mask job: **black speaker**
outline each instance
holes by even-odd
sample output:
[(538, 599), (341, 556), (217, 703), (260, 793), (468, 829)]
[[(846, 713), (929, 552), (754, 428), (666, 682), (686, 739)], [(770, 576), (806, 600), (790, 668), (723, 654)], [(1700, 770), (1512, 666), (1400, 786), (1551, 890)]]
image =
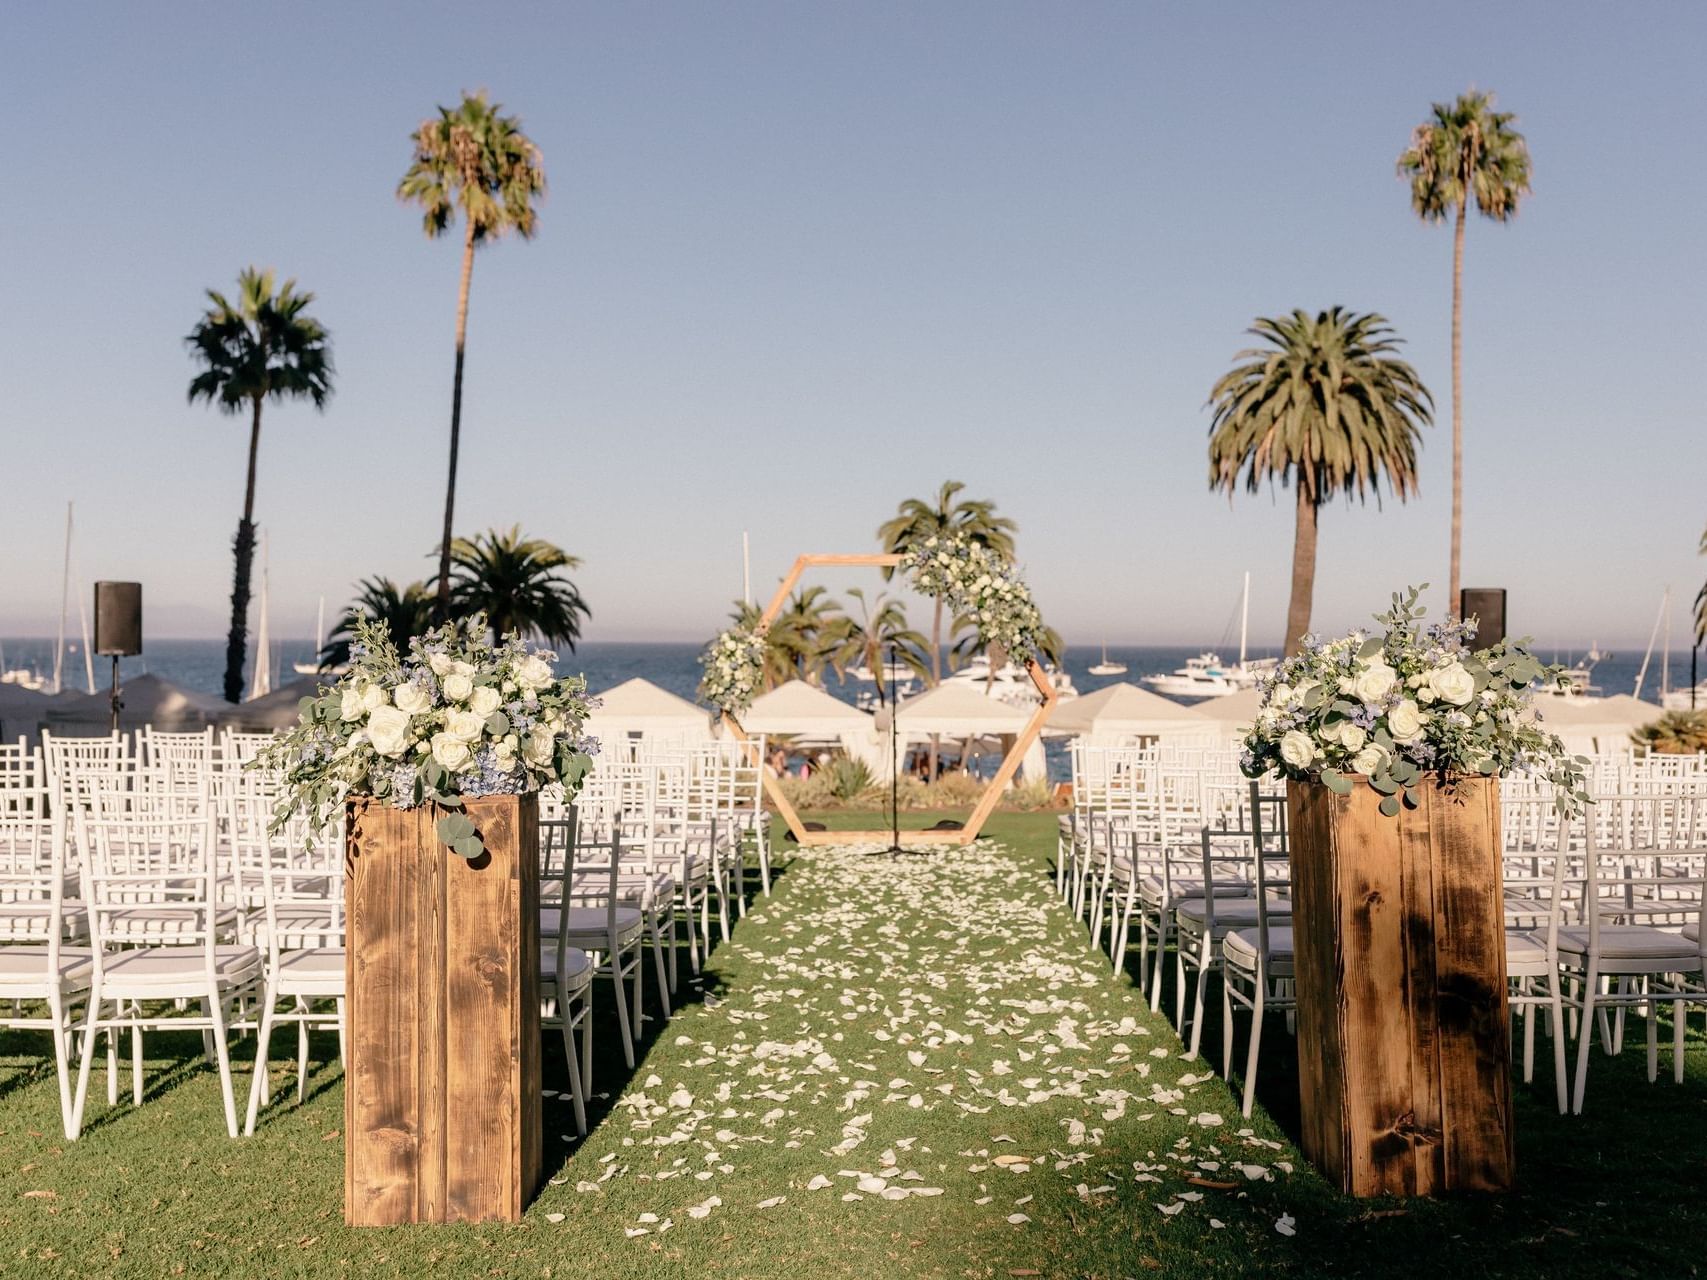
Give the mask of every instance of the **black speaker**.
[(1478, 623), (1474, 643), (1479, 647), (1493, 646), (1506, 638), (1506, 590), (1497, 588), (1472, 589), (1464, 588), (1460, 595), (1460, 616), (1466, 620), (1474, 618)]
[(94, 652), (103, 656), (130, 656), (142, 653), (142, 588), (139, 582), (98, 581), (94, 585)]

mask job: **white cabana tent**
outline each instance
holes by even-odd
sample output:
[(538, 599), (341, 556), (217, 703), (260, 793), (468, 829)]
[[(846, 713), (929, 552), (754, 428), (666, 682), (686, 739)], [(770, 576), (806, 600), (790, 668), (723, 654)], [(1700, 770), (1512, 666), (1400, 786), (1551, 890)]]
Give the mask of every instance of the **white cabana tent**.
[(1231, 745), (1244, 740), (1253, 725), (1262, 700), (1256, 689), (1252, 688), (1240, 690), (1231, 694), (1206, 700), (1190, 708), (1212, 723), (1224, 742)]
[(16, 684), (0, 682), (0, 742), (13, 742), (21, 736), (32, 743), (36, 740), (37, 726), (45, 717), (48, 708), (54, 705), (55, 699), (51, 695)]
[[(900, 735), (909, 742), (925, 741), (934, 735), (961, 740), (980, 738), (1009, 740), (1023, 730), (1033, 713), (982, 693), (962, 683), (950, 682), (898, 704), (897, 725)], [(1027, 780), (1045, 775), (1045, 758), (1041, 740), (1029, 747), (1019, 771)], [(887, 713), (877, 716), (879, 735), (888, 734), (889, 724)], [(1011, 742), (1002, 741), (1004, 751)]]
[(1630, 735), (1636, 728), (1657, 721), (1664, 713), (1660, 706), (1626, 695), (1603, 697), (1580, 697), (1541, 695), (1535, 699), (1534, 706), (1543, 725), (1558, 735), (1570, 751), (1591, 755), (1621, 752), (1632, 747)]
[[(232, 705), (217, 697), (185, 689), (155, 674), (145, 674), (121, 683), (120, 694), (123, 705), (120, 720), (121, 729), (135, 729), (149, 724), (161, 731), (197, 731), (233, 710)], [(110, 695), (103, 690), (93, 694), (54, 698), (47, 703), (42, 717), (50, 732), (105, 732), (110, 725)]]
[(261, 697), (234, 706), (222, 703), (214, 718), (235, 730), (247, 732), (261, 732), (290, 729), (296, 726), (300, 717), (299, 705), (302, 697), (315, 695), (321, 683), (330, 685), (334, 678), (329, 674), (324, 676), (303, 676), (286, 683)]
[(1183, 705), (1124, 681), (1057, 705), (1047, 726), (1052, 731), (1107, 742), (1136, 739), (1156, 739), (1179, 743), (1206, 744), (1221, 737), (1220, 726), (1196, 707)]
[(585, 731), (606, 743), (622, 740), (699, 742), (711, 739), (710, 715), (705, 709), (642, 678), (636, 677), (596, 695), (600, 704), (589, 717)]
[(804, 681), (794, 679), (756, 698), (750, 708), (738, 718), (743, 729), (752, 734), (783, 735), (805, 743), (838, 744), (850, 757), (866, 762), (874, 778), (888, 780), (893, 766), (886, 763), (886, 738), (880, 741), (874, 733), (873, 716)]

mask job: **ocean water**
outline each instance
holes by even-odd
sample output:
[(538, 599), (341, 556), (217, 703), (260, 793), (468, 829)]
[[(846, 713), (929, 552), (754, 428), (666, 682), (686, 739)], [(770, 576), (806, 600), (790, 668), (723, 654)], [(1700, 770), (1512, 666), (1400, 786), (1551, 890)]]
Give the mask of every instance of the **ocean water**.
[[(700, 644), (592, 642), (559, 656), (559, 672), (584, 674), (594, 694), (636, 676), (693, 701), (700, 673), (697, 661)], [(191, 690), (218, 695), (223, 681), (224, 643), (216, 640), (152, 640), (143, 655), (121, 660), (122, 678), (151, 672)], [(1198, 648), (1158, 646), (1109, 646), (1108, 657), (1128, 664), (1127, 675), (1096, 678), (1087, 669), (1101, 661), (1100, 646), (1069, 646), (1064, 666), (1080, 694), (1120, 680), (1135, 682), (1145, 675), (1172, 671), (1200, 652)], [(1606, 655), (1594, 670), (1594, 683), (1605, 693), (1631, 693), (1644, 655), (1639, 649)], [(6, 665), (52, 672), (53, 640), (40, 638), (0, 639)], [(312, 660), (313, 642), (285, 640), (274, 646), (275, 686), (299, 678), (290, 670), (291, 662)], [(85, 691), (85, 669), (81, 653), (67, 653), (64, 679), (67, 687)], [(1689, 651), (1680, 649), (1671, 655), (1670, 674), (1672, 688), (1688, 687)], [(1661, 654), (1653, 655), (1642, 694), (1655, 702), (1660, 685)], [(1581, 654), (1537, 645), (1537, 653), (1546, 661), (1570, 662)], [(839, 687), (831, 674), (828, 689), (851, 702), (862, 685), (852, 680)], [(106, 688), (111, 659), (95, 658), (96, 688)], [(1250, 657), (1272, 656), (1273, 650), (1256, 650)]]

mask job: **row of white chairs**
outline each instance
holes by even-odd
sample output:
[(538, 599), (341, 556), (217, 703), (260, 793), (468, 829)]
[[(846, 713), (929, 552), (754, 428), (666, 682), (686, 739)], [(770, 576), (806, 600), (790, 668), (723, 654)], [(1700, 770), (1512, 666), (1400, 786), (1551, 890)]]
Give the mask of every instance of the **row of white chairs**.
[[(1521, 1021), (1522, 1078), (1533, 1079), (1537, 1011), (1546, 1012), (1560, 1110), (1582, 1110), (1591, 1044), (1598, 1033), (1608, 1054), (1621, 1050), (1627, 1013), (1646, 1017), (1649, 1079), (1657, 1075), (1657, 1011), (1672, 1006), (1674, 1075), (1681, 1082), (1686, 1013), (1706, 1001), (1700, 920), (1707, 867), (1707, 757), (1663, 757), (1623, 753), (1591, 767), (1591, 775), (1624, 790), (1599, 794), (1584, 816), (1565, 822), (1545, 785), (1515, 777), (1504, 788), (1502, 812), (1506, 949), (1512, 1014)], [(1242, 1106), (1250, 1114), (1265, 1012), (1288, 1012), (1294, 1007), (1289, 863), (1283, 798), (1275, 786), (1228, 778), (1225, 759), (1181, 762), (1156, 749), (1084, 747), (1074, 751), (1074, 807), (1061, 823), (1056, 874), (1061, 892), (1098, 942), (1105, 927), (1117, 974), (1131, 926), (1140, 928), (1139, 982), (1156, 1008), (1162, 993), (1163, 953), (1173, 950), (1174, 1022), (1193, 1055), (1201, 1045), (1208, 978), (1222, 978), (1224, 1073), (1232, 1074), (1235, 1010), (1251, 1014)], [(1577, 1035), (1574, 1089), (1566, 1068), (1566, 1041)]]

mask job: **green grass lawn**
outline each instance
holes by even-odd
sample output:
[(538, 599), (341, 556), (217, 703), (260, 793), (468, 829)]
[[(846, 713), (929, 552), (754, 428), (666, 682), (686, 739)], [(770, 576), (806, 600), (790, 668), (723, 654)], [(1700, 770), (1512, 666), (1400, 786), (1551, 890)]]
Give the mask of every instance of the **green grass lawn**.
[[(45, 1037), (0, 1031), (0, 1276), (908, 1276), (1603, 1275), (1696, 1275), (1707, 1213), (1707, 1072), (1700, 1034), (1691, 1035), (1687, 1083), (1647, 1085), (1636, 1037), (1622, 1058), (1594, 1058), (1587, 1117), (1556, 1116), (1547, 1066), (1519, 1093), (1519, 1190), (1510, 1197), (1425, 1203), (1343, 1201), (1311, 1172), (1290, 1141), (1298, 1110), (1281, 1022), (1272, 1025), (1258, 1117), (1242, 1122), (1234, 1098), (1203, 1062), (1185, 1062), (1170, 1029), (1088, 943), (1052, 894), (1053, 814), (997, 816), (980, 847), (894, 861), (839, 851), (784, 852), (774, 896), (758, 900), (667, 1024), (653, 1019), (638, 1069), (626, 1071), (603, 1003), (592, 1136), (576, 1144), (566, 1102), (546, 1102), (548, 1184), (519, 1226), (350, 1230), (341, 1223), (342, 1085), (331, 1039), (317, 1040), (306, 1104), (275, 1104), (252, 1140), (225, 1139), (215, 1075), (201, 1066), (199, 1037), (152, 1036), (146, 1105), (107, 1110), (98, 1067), (83, 1140), (63, 1142)], [(835, 814), (829, 826), (875, 828), (878, 816)], [(547, 1053), (547, 1088), (566, 1088), (559, 1059)]]

